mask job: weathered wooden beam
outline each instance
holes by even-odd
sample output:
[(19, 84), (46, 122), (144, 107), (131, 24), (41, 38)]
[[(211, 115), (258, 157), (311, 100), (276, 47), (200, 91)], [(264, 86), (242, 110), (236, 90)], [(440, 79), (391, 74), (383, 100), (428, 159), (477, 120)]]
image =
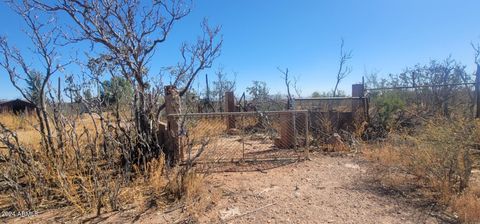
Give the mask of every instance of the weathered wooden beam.
[(181, 124), (181, 117), (173, 116), (169, 116), (175, 114), (181, 114), (181, 99), (179, 94), (175, 86), (170, 85), (165, 87), (165, 102), (167, 118), (167, 148), (166, 152), (167, 160), (173, 165), (179, 163), (183, 158), (183, 150), (181, 144), (180, 128)]

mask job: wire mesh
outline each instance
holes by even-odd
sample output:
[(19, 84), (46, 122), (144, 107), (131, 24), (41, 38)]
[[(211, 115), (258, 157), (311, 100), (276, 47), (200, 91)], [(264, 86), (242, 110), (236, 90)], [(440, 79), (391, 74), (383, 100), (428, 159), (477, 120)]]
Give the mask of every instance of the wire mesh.
[[(364, 122), (368, 121), (368, 98), (362, 97), (329, 97), (325, 98), (295, 99), (295, 108), (297, 109), (308, 110), (309, 115), (309, 128), (311, 140), (310, 145), (316, 148), (324, 148), (331, 142), (336, 139), (336, 141), (345, 140), (350, 141), (351, 134), (346, 134), (355, 132), (361, 128)], [(338, 136), (343, 134), (340, 139)]]
[(300, 110), (314, 110), (322, 112), (336, 111), (341, 112), (351, 112), (355, 110), (355, 104), (362, 104), (365, 98), (357, 97), (330, 97), (328, 98), (307, 98), (295, 99), (295, 109)]
[(174, 117), (180, 125), (179, 135), (180, 149), (182, 152), (182, 162), (192, 161), (225, 162), (258, 161), (267, 160), (265, 161), (288, 159), (301, 159), (307, 156), (307, 147), (309, 143), (308, 116), (308, 111), (277, 111), (273, 112), (244, 112), (222, 113), (204, 113), (177, 115), (168, 115)]

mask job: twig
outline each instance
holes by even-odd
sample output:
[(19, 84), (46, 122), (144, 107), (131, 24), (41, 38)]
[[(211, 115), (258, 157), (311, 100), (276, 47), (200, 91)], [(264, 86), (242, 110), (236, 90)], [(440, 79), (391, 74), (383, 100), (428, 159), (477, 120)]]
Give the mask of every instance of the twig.
[(183, 205), (179, 205), (181, 206), (177, 206), (164, 211), (163, 213), (165, 214), (170, 213), (176, 210), (181, 209), (183, 209), (187, 206)]
[(276, 202), (272, 203), (271, 203), (261, 207), (257, 208), (253, 210), (251, 210), (242, 214), (235, 216), (232, 217), (223, 221), (224, 222), (232, 221), (232, 220), (248, 215), (264, 209), (274, 205), (278, 203)]

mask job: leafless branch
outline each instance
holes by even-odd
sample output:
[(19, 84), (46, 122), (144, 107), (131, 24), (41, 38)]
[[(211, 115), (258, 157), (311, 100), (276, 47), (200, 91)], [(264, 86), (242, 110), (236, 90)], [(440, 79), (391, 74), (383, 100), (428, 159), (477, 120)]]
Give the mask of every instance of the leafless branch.
[(277, 70), (282, 73), (282, 77), (286, 86), (287, 94), (287, 102), (286, 109), (292, 109), (292, 101), (293, 99), (291, 95), (290, 88), (291, 81), (289, 77), (289, 71), (287, 67), (285, 70), (283, 70), (278, 67), (277, 66)]
[(351, 50), (345, 51), (344, 48), (344, 40), (342, 37), (341, 41), (340, 52), (339, 64), (339, 68), (336, 77), (336, 82), (335, 87), (333, 91), (333, 97), (337, 96), (337, 91), (339, 83), (346, 77), (351, 73), (352, 69), (351, 67), (347, 65), (348, 61), (352, 58), (352, 52)]

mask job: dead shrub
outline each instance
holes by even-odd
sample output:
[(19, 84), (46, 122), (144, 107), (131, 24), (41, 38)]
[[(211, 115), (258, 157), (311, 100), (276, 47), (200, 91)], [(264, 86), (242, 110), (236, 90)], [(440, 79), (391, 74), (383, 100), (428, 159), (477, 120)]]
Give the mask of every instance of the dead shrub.
[(336, 128), (336, 123), (328, 116), (324, 114), (320, 113), (311, 113), (313, 114), (309, 115), (315, 119), (312, 119), (312, 131), (313, 139), (311, 144), (318, 147), (328, 144), (330, 137), (331, 139), (336, 132), (335, 126)]

